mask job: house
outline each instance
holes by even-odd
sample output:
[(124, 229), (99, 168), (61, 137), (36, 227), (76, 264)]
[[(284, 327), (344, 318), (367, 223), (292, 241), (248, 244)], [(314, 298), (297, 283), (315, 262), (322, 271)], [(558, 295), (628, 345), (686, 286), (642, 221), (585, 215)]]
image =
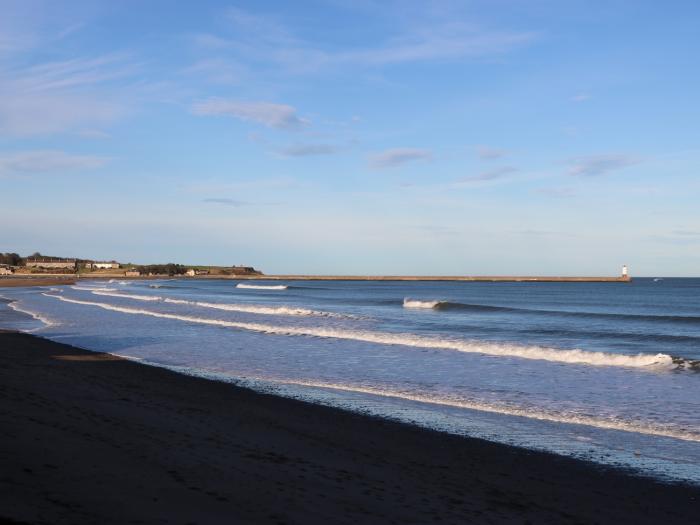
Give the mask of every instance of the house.
[(53, 269), (70, 269), (72, 270), (76, 268), (76, 259), (68, 259), (49, 257), (31, 257), (26, 259), (26, 267), (30, 268)]
[(196, 270), (194, 269), (188, 269), (185, 273), (185, 275), (190, 276), (195, 276), (196, 274)]
[(0, 275), (9, 275), (13, 274), (13, 270), (9, 266), (3, 265), (1, 266), (0, 267)]
[[(95, 262), (91, 263), (91, 268), (94, 269), (117, 269), (120, 267), (119, 263), (115, 262)], [(86, 265), (87, 268), (90, 268), (90, 266)]]
[(125, 271), (125, 276), (130, 277), (136, 277), (141, 275), (141, 272), (137, 270), (129, 270)]

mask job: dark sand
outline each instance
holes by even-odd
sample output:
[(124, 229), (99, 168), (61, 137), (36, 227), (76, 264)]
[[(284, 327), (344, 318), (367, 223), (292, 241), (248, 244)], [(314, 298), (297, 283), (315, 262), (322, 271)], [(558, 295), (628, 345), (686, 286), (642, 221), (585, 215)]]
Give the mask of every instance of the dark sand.
[(433, 432), (410, 426), (254, 392), (226, 384), (183, 375), (17, 333), (0, 333), (0, 522), (59, 523), (302, 523), (533, 523), (696, 524), (700, 522), (700, 488), (665, 484), (571, 459)]

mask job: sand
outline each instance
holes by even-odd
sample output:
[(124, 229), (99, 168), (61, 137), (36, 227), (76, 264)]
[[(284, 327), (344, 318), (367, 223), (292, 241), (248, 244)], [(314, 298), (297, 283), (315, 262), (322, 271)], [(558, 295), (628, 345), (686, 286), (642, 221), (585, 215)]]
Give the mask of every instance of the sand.
[(0, 288), (5, 287), (17, 287), (40, 286), (71, 285), (76, 283), (76, 279), (72, 276), (64, 277), (34, 277), (4, 276), (0, 278)]
[(447, 435), (394, 422), (254, 392), (223, 383), (188, 376), (99, 353), (93, 353), (24, 334), (0, 332), (0, 522), (9, 523), (181, 523), (520, 523), (650, 523), (697, 524), (700, 516), (700, 488), (660, 482), (576, 460), (468, 438)]

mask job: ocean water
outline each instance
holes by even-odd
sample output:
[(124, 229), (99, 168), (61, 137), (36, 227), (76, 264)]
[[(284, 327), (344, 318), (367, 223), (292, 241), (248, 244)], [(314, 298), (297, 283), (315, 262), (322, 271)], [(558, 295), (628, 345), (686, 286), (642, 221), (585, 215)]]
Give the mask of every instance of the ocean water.
[(0, 290), (0, 327), (27, 330), (50, 339), (289, 396), (393, 418), (441, 430), (621, 466), (651, 476), (700, 484), (700, 279), (637, 279), (627, 283), (356, 282), (237, 282), (220, 280), (88, 281), (72, 286)]

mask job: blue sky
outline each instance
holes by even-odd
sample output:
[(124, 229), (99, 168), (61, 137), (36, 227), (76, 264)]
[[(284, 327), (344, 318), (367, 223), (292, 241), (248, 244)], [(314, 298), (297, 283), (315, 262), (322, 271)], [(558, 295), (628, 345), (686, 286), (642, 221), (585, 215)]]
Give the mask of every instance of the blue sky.
[(0, 0), (0, 202), (5, 220), (0, 233), (0, 251), (35, 252), (146, 263), (251, 264), (269, 273), (435, 274), (616, 274), (625, 262), (634, 275), (700, 275), (700, 71), (700, 3), (688, 1), (535, 1), (392, 2), (335, 0), (299, 2), (134, 2)]

